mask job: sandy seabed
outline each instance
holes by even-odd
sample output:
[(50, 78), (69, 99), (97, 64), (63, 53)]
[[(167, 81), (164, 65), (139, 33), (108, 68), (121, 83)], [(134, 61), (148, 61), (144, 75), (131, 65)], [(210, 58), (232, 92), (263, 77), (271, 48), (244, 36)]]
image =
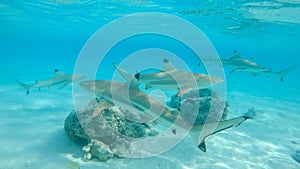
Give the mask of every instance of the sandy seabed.
[(80, 166), (80, 169), (104, 168), (126, 168), (130, 169), (135, 168), (147, 168), (151, 169), (160, 168), (184, 169), (205, 168), (231, 169), (236, 168), (261, 168), (266, 169), (287, 168), (292, 169), (300, 168), (300, 164), (291, 158), (291, 154), (300, 149), (300, 134), (299, 130), (300, 112), (299, 100), (294, 101), (266, 97), (262, 98), (257, 96), (251, 95), (236, 91), (227, 93), (227, 99), (230, 103), (230, 117), (235, 117), (241, 115), (253, 106), (257, 111), (256, 119), (247, 121), (237, 128), (232, 128), (217, 134), (207, 140), (207, 152), (205, 153), (198, 150), (191, 138), (187, 137), (179, 144), (169, 151), (158, 156), (149, 158), (137, 159), (112, 159), (107, 162), (99, 162), (94, 160), (90, 162), (84, 162), (80, 159), (83, 154), (80, 147), (68, 140), (65, 135), (63, 128), (64, 120), (73, 108), (72, 99), (71, 87), (62, 90), (52, 89), (45, 89), (41, 91), (34, 91), (27, 96), (24, 90), (18, 86), (13, 85), (1, 85), (0, 88), (1, 93), (0, 97), (0, 143), (1, 147), (0, 152), (0, 169), (31, 169), (35, 168), (46, 169), (60, 168), (73, 169)]

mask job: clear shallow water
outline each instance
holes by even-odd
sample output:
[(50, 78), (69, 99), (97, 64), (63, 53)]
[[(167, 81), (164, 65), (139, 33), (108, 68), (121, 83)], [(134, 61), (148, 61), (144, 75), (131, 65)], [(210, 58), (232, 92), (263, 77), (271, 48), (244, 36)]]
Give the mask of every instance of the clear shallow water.
[[(64, 138), (62, 129), (64, 119), (72, 109), (71, 86), (63, 90), (47, 89), (40, 91), (33, 91), (29, 96), (25, 96), (25, 91), (14, 83), (16, 78), (26, 82), (52, 77), (54, 67), (68, 73), (72, 72), (81, 48), (92, 34), (101, 27), (113, 20), (126, 15), (138, 12), (163, 12), (181, 17), (191, 22), (204, 32), (212, 42), (221, 58), (231, 57), (234, 49), (239, 50), (241, 56), (247, 58), (254, 57), (254, 61), (274, 70), (280, 70), (295, 65), (299, 65), (300, 27), (300, 1), (254, 1), (250, 3), (245, 1), (192, 1), (188, 2), (172, 1), (165, 2), (153, 1), (69, 1), (1, 1), (0, 6), (0, 78), (1, 101), (0, 105), (1, 121), (1, 145), (6, 145), (0, 152), (2, 168), (49, 168), (53, 167), (68, 168), (68, 162), (74, 160), (65, 154), (79, 154), (78, 148)], [(275, 77), (256, 77), (243, 73), (230, 73), (230, 69), (226, 68), (227, 96), (230, 106), (232, 117), (243, 114), (249, 107), (255, 107), (258, 111), (258, 117), (253, 121), (249, 121), (237, 128), (232, 129), (219, 134), (209, 140), (209, 152), (205, 153), (200, 152), (192, 145), (192, 141), (188, 137), (173, 150), (158, 157), (147, 159), (131, 159), (113, 160), (106, 163), (98, 163), (82, 164), (82, 168), (108, 167), (125, 168), (142, 167), (145, 163), (149, 164), (149, 168), (238, 168), (242, 167), (247, 168), (298, 168), (299, 164), (290, 157), (290, 153), (299, 149), (299, 128), (297, 124), (300, 118), (300, 112), (299, 67), (287, 75), (283, 84)], [(149, 46), (164, 47), (176, 51), (175, 44), (171, 42), (161, 45), (156, 38), (150, 39), (143, 43), (139, 40), (131, 42), (131, 46), (127, 46), (118, 50), (105, 60), (103, 75), (109, 74), (113, 69), (111, 62), (121, 61), (126, 54), (137, 49)], [(177, 54), (186, 60), (184, 51), (177, 50)], [(198, 66), (191, 64), (192, 71), (202, 71)], [(125, 30), (134, 25), (124, 25), (120, 30)]]

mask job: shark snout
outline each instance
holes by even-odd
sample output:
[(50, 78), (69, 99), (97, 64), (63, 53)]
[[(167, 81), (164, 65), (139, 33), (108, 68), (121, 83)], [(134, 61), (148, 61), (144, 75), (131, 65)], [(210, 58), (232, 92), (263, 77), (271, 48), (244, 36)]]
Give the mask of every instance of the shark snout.
[(79, 83), (81, 87), (88, 91), (91, 91), (95, 89), (95, 83), (96, 85), (95, 81), (83, 81)]
[(80, 85), (80, 86), (84, 87), (88, 87), (95, 86), (95, 81), (83, 81), (79, 83)]
[(87, 78), (87, 76), (85, 75), (73, 75), (73, 81), (79, 81)]
[(211, 84), (215, 84), (222, 83), (224, 80), (222, 78), (216, 77), (211, 77)]
[(224, 80), (221, 78), (216, 77), (217, 84), (218, 83), (222, 83)]

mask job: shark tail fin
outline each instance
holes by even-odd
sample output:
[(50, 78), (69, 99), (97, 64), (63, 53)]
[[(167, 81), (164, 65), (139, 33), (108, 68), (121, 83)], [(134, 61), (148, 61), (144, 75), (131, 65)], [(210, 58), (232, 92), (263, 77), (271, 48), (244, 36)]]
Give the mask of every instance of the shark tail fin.
[(292, 67), (276, 72), (276, 74), (280, 77), (280, 81), (284, 82), (282, 81), (284, 81), (283, 77), (294, 69), (295, 69), (296, 66), (292, 66)]
[(113, 65), (115, 68), (127, 82), (128, 83), (130, 83), (130, 87), (137, 88), (138, 88), (139, 84), (138, 80), (137, 78), (136, 80), (137, 76), (139, 77), (140, 75), (136, 75), (134, 76), (129, 73), (125, 70), (119, 67), (117, 64), (113, 63)]
[(198, 147), (201, 151), (206, 152), (206, 139), (211, 136), (215, 134), (228, 129), (234, 126), (237, 127), (242, 123), (248, 119), (249, 119), (249, 117), (245, 115), (246, 116), (241, 116), (227, 120), (222, 121), (218, 122), (217, 126), (216, 127), (212, 132), (210, 127), (216, 126), (216, 122), (210, 123), (206, 123), (202, 125), (198, 125), (194, 126), (193, 127), (189, 134), (192, 138), (198, 145)]
[(248, 119), (255, 119), (256, 115), (256, 111), (253, 107), (249, 109), (248, 110), (246, 113), (245, 112), (243, 116)]
[(21, 82), (17, 79), (16, 78), (16, 82), (22, 87), (26, 89), (26, 95), (28, 95), (30, 91), (31, 87), (32, 86)]

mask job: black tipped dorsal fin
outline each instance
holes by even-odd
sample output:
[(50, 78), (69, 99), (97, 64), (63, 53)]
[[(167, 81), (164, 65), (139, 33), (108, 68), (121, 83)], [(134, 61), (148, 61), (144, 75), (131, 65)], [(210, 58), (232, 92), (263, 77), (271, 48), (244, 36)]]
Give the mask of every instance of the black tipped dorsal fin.
[(234, 55), (230, 58), (241, 58), (241, 56), (240, 56), (238, 51), (236, 50), (234, 50)]
[(163, 61), (164, 62), (163, 69), (165, 71), (171, 71), (176, 70), (175, 66), (171, 63), (170, 62), (168, 59), (164, 58)]
[(56, 75), (62, 75), (65, 74), (58, 69), (54, 69)]
[(140, 79), (140, 74), (141, 73), (137, 72), (136, 73), (134, 76), (139, 82)]

